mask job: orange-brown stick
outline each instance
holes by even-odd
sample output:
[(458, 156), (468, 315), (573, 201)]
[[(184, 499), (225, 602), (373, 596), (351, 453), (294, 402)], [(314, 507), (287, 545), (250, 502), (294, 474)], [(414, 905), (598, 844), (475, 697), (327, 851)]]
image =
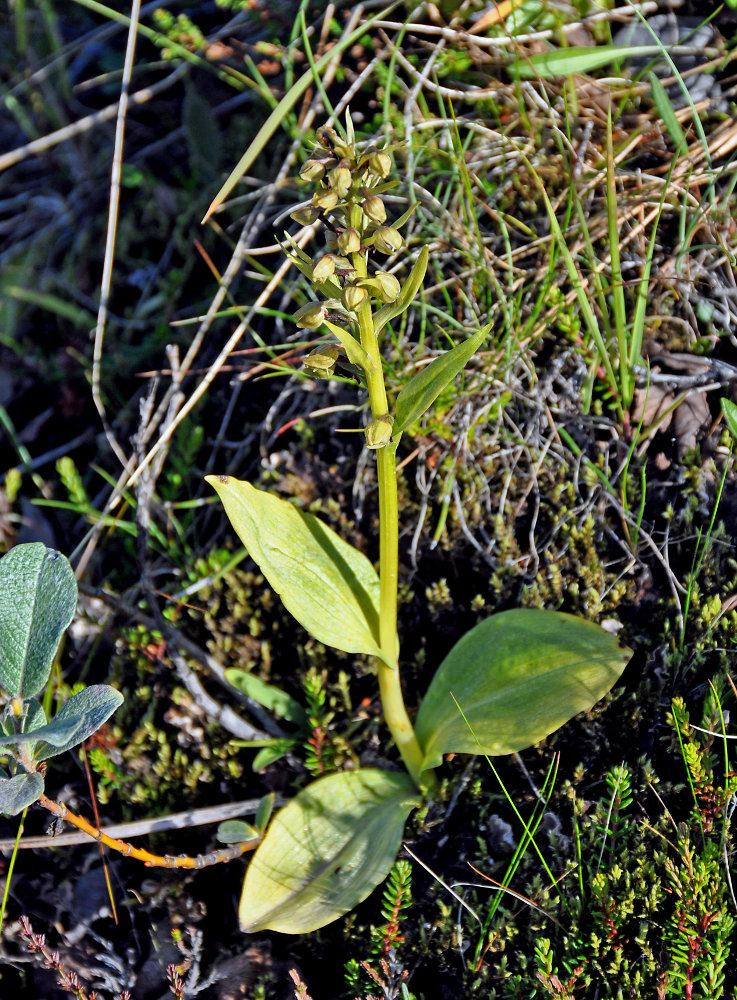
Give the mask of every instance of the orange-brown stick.
[(158, 856), (124, 841), (108, 836), (101, 830), (93, 826), (82, 817), (70, 811), (63, 803), (59, 803), (42, 794), (38, 800), (39, 804), (56, 816), (74, 826), (95, 840), (128, 857), (133, 857), (141, 861), (148, 867), (156, 867), (198, 869), (236, 859), (248, 851), (255, 849), (261, 841), (260, 837), (205, 854), (192, 857), (186, 856)]

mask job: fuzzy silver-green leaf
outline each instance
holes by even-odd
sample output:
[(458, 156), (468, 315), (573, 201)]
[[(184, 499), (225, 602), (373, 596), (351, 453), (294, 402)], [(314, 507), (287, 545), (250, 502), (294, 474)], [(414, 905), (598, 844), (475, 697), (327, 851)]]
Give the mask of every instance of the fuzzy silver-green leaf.
[(33, 696), (45, 686), (61, 636), (71, 622), (76, 608), (77, 588), (73, 572), (64, 556), (40, 543), (30, 543), (15, 546), (0, 561), (0, 684), (10, 696), (25, 698)]

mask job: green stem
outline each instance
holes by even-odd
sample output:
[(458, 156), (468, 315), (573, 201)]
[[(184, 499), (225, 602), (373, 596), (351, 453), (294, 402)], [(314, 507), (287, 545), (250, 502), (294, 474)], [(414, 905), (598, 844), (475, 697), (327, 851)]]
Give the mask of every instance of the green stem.
[[(396, 443), (391, 442), (377, 451), (377, 472), (379, 496), (380, 545), (380, 605), (379, 624), (382, 659), (378, 660), (378, 679), (384, 718), (409, 773), (418, 786), (430, 787), (432, 781), (426, 773), (421, 782), (423, 754), (404, 703), (398, 664), (397, 601), (398, 581), (398, 510), (396, 468)], [(372, 369), (365, 372), (372, 416), (375, 420), (388, 414), (388, 405), (381, 358), (370, 305), (368, 301), (358, 312), (358, 323), (361, 343), (372, 363)], [(352, 263), (359, 277), (366, 277), (366, 262), (363, 253), (352, 254)], [(351, 211), (351, 224), (361, 232), (362, 217)]]

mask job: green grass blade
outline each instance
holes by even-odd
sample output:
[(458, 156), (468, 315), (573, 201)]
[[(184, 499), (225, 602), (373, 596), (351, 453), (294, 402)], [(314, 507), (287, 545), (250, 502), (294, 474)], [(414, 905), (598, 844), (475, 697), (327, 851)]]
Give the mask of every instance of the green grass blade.
[(364, 35), (375, 21), (386, 17), (396, 4), (377, 13), (362, 24), (346, 37), (342, 38), (305, 73), (297, 81), (282, 99), (263, 124), (253, 141), (214, 198), (202, 221), (206, 222), (217, 209), (255, 162), (284, 119), (315, 79), (315, 73), (322, 71), (329, 62)]
[(611, 107), (611, 102), (608, 111), (606, 137), (606, 198), (610, 259), (612, 305), (618, 352), (619, 380), (622, 406), (625, 410), (631, 401), (633, 390), (633, 382), (629, 362), (625, 313), (624, 288), (621, 269), (615, 169), (614, 164)]

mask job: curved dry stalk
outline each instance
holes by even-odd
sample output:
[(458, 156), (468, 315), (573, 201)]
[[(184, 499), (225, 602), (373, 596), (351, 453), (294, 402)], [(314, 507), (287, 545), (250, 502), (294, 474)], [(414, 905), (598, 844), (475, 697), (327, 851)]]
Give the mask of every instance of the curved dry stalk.
[(148, 867), (159, 867), (183, 869), (198, 869), (233, 860), (256, 848), (262, 840), (261, 834), (256, 838), (205, 854), (190, 856), (155, 855), (141, 848), (136, 848), (131, 844), (107, 834), (87, 822), (84, 818), (69, 810), (63, 803), (57, 802), (42, 794), (37, 803), (61, 820), (68, 822), (97, 842), (103, 844), (127, 857), (133, 857), (141, 861)]

